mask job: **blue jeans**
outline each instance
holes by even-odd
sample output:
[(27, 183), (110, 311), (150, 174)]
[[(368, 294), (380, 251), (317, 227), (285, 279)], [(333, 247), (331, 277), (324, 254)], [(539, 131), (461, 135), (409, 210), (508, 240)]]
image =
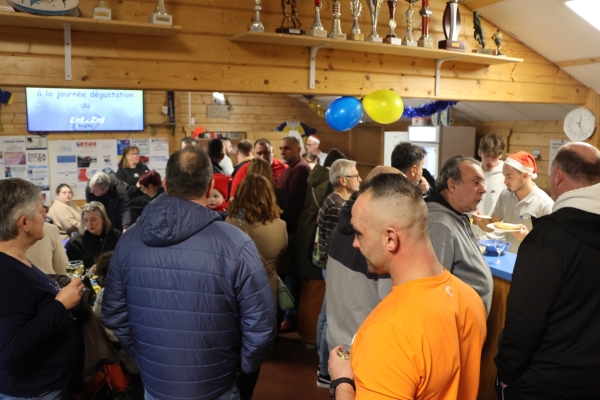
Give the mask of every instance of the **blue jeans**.
[(45, 393), (38, 396), (32, 397), (14, 397), (0, 394), (0, 400), (60, 400), (65, 392), (65, 388), (60, 390)]
[[(326, 338), (327, 325), (326, 314), (326, 300), (324, 296), (321, 312), (318, 319), (317, 334), (317, 343), (319, 358), (319, 367), (321, 375), (329, 375), (328, 368), (329, 350)], [(323, 276), (326, 281), (326, 270), (323, 270)]]
[[(230, 389), (226, 392), (214, 400), (240, 400), (239, 390), (238, 389), (236, 384), (234, 383)], [(145, 392), (145, 400), (158, 400), (148, 393), (147, 389)]]

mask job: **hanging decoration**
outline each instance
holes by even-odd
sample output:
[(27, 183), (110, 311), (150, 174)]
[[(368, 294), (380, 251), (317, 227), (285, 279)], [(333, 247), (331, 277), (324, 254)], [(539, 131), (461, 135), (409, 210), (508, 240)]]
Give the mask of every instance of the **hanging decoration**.
[(362, 102), (365, 111), (368, 116), (376, 122), (383, 124), (390, 124), (400, 119), (403, 113), (404, 107), (403, 101), (398, 94), (390, 90), (379, 90), (371, 93), (364, 98)]
[(431, 115), (444, 110), (457, 104), (459, 101), (433, 101), (414, 108), (404, 105), (404, 111), (401, 117), (405, 118), (426, 117), (431, 116)]
[(363, 116), (363, 106), (360, 101), (354, 97), (346, 97), (341, 97), (333, 101), (329, 106), (325, 114), (325, 120), (330, 127), (338, 131), (346, 131), (356, 126)]
[(324, 117), (326, 109), (322, 106), (312, 98), (313, 97), (309, 98), (307, 96), (307, 106), (320, 117)]

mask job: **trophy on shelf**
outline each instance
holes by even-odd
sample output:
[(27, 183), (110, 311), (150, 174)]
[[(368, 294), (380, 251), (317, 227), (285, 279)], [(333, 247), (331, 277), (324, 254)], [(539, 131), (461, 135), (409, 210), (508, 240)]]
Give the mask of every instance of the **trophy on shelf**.
[(362, 10), (362, 5), (360, 0), (351, 0), (350, 4), (351, 12), (353, 19), (353, 24), (351, 32), (348, 36), (348, 40), (359, 41), (365, 41), (364, 35), (361, 31), (359, 26), (358, 19), (360, 17)]
[(107, 7), (104, 0), (99, 0), (97, 5), (93, 8), (92, 13), (92, 18), (95, 19), (107, 20), (111, 20), (111, 9)]
[(340, 19), (341, 15), (341, 7), (340, 0), (334, 0), (332, 9), (333, 11), (333, 23), (331, 32), (328, 35), (329, 38), (340, 39), (346, 39), (346, 35), (342, 33), (341, 27), (341, 23)]
[(479, 17), (479, 12), (474, 10), (473, 14), (474, 34), (474, 39), (481, 45), (482, 49), (473, 49), (472, 51), (473, 53), (493, 55), (497, 55), (498, 51), (495, 49), (486, 49), (485, 37), (484, 30), (481, 24)]
[(327, 37), (327, 30), (325, 30), (321, 22), (320, 15), (320, 10), (322, 6), (321, 0), (315, 0), (314, 3), (315, 13), (315, 17), (313, 25), (311, 29), (306, 32), (306, 36)]
[(150, 15), (148, 19), (150, 23), (168, 25), (172, 25), (172, 16), (166, 13), (165, 9), (164, 0), (158, 0), (158, 4), (154, 13)]
[(419, 12), (422, 18), (422, 35), (419, 39), (417, 43), (418, 47), (433, 48), (433, 41), (429, 35), (429, 25), (430, 17), (432, 13), (429, 7), (429, 0), (423, 0), (421, 9)]
[[(295, 35), (305, 35), (305, 31), (301, 27), (301, 23), (298, 18), (298, 13), (297, 9), (298, 5), (298, 0), (282, 0), (281, 3), (282, 7), (283, 17), (282, 23), (280, 27), (276, 29), (276, 32), (279, 33)], [(287, 8), (288, 3), (291, 7), (291, 13), (288, 13)]]
[(460, 14), (458, 7), (458, 0), (451, 0), (446, 3), (446, 7), (443, 16), (443, 22), (444, 34), (446, 39), (438, 42), (438, 48), (441, 49), (465, 52), (465, 42), (458, 40), (461, 25)]
[(395, 27), (396, 29), (397, 24), (395, 20), (395, 14), (398, 0), (388, 0), (387, 2), (389, 10), (390, 16), (389, 27), (390, 25), (390, 31), (386, 37), (384, 42), (395, 45), (402, 45), (402, 39), (398, 38), (395, 32)]
[(409, 3), (409, 7), (406, 12), (406, 22), (407, 20), (406, 36), (402, 43), (404, 45), (413, 47), (417, 46), (417, 42), (413, 39), (412, 23), (413, 9), (413, 4), (419, 0), (404, 0)]
[(255, 0), (255, 4), (254, 9), (256, 13), (254, 21), (251, 25), (249, 30), (251, 31), (258, 32), (264, 32), (264, 26), (262, 22), (260, 21), (260, 17), (261, 5), (260, 7), (261, 0)]
[(383, 39), (378, 35), (377, 30), (377, 22), (379, 14), (383, 1), (384, 0), (367, 0), (367, 3), (371, 17), (372, 27), (372, 31), (369, 37), (364, 40), (371, 42), (382, 43)]
[(497, 29), (497, 30), (491, 37), (497, 47), (497, 54), (495, 54), (499, 56), (503, 56), (505, 55), (501, 53), (502, 41), (503, 37), (501, 32), (500, 29)]

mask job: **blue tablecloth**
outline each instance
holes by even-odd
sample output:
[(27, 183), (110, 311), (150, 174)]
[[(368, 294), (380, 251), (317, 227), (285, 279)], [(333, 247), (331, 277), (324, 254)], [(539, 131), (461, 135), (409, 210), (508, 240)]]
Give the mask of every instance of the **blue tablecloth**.
[(504, 253), (500, 257), (500, 262), (498, 265), (496, 262), (498, 258), (496, 254), (488, 254), (487, 252), (483, 255), (486, 261), (490, 267), (492, 271), (492, 275), (506, 280), (511, 281), (515, 263), (517, 255), (509, 252)]

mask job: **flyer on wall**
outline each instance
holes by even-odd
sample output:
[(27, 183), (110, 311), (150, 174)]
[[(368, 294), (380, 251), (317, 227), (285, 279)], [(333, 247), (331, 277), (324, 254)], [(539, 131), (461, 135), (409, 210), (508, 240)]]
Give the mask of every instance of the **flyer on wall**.
[(7, 136), (0, 139), (0, 164), (1, 170), (0, 179), (11, 178), (20, 178), (28, 180), (36, 185), (43, 191), (48, 191), (50, 186), (48, 159), (47, 142), (46, 138), (33, 136), (29, 137), (15, 137)]

